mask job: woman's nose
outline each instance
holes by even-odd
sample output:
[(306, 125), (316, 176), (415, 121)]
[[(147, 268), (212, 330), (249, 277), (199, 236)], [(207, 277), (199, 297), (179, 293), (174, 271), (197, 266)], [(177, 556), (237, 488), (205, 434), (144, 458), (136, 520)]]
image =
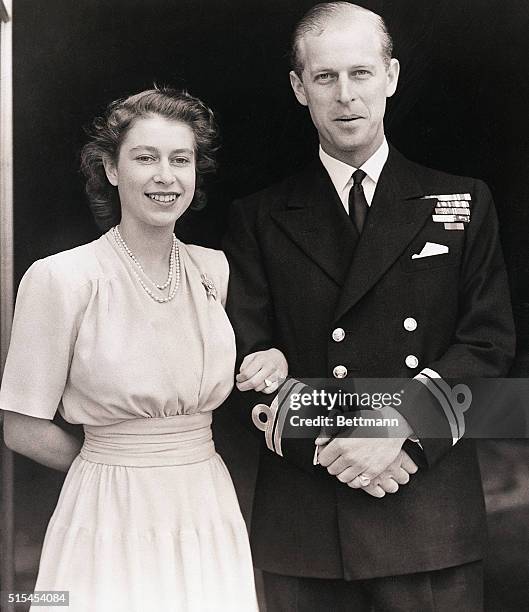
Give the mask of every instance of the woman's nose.
[(163, 164), (158, 167), (157, 172), (154, 176), (153, 179), (155, 182), (165, 184), (172, 184), (176, 179), (174, 173), (172, 169), (169, 165)]

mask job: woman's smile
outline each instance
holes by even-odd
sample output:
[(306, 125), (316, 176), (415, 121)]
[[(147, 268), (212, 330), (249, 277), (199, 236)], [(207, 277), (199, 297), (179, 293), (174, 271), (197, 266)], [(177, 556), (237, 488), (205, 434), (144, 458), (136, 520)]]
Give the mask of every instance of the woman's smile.
[(181, 194), (174, 192), (164, 193), (166, 192), (157, 192), (155, 193), (146, 193), (147, 197), (156, 202), (160, 204), (166, 205), (170, 205), (174, 203)]

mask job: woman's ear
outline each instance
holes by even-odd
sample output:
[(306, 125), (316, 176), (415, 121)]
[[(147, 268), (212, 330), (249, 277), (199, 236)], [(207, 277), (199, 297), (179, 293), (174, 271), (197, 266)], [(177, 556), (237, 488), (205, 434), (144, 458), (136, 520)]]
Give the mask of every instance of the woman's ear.
[(108, 180), (113, 186), (117, 186), (118, 182), (118, 174), (115, 162), (109, 157), (105, 156), (103, 158), (103, 163), (106, 175)]

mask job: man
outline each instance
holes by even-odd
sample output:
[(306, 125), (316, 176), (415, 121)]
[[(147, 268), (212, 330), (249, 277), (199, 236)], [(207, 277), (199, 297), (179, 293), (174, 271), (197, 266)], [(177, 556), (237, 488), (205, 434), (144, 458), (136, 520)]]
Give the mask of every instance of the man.
[[(344, 1), (314, 6), (298, 24), (293, 39), (291, 83), (297, 100), (308, 109), (320, 140), (319, 159), (301, 174), (234, 204), (231, 227), (224, 243), (231, 270), (228, 311), (236, 332), (239, 356), (276, 346), (285, 353), (293, 379), (327, 377), (336, 381), (371, 377), (416, 378), (420, 400), (399, 406), (399, 432), (385, 439), (363, 437), (355, 430), (330, 440), (308, 426), (305, 439), (290, 437), (288, 400), (267, 395), (234, 394), (242, 415), (258, 435), (264, 432), (253, 510), (251, 535), (255, 565), (263, 570), (267, 604), (272, 612), (292, 610), (476, 611), (482, 609), (482, 565), (485, 519), (478, 463), (472, 440), (460, 439), (463, 428), (452, 404), (446, 409), (445, 379), (500, 376), (506, 374), (514, 351), (514, 331), (495, 212), (489, 191), (480, 181), (433, 171), (409, 162), (386, 142), (383, 123), (386, 101), (396, 91), (399, 69), (384, 22), (378, 15)], [(275, 386), (270, 374), (259, 370), (259, 359), (244, 363), (237, 382), (241, 390), (258, 379), (268, 391)], [(413, 464), (404, 450), (408, 450), (422, 467), (406, 483)], [(291, 378), (284, 385), (285, 394), (302, 388)], [(319, 412), (311, 405), (298, 413), (311, 416)], [(424, 434), (433, 431), (443, 435), (430, 438)]]

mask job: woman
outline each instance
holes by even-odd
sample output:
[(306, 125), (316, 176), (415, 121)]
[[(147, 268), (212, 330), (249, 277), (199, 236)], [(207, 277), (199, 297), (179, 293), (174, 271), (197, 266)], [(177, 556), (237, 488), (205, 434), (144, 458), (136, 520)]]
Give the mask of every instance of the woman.
[[(92, 210), (99, 223), (113, 228), (94, 242), (34, 263), (23, 278), (19, 289), (11, 343), (0, 396), (0, 406), (5, 412), (5, 435), (7, 446), (48, 466), (68, 472), (60, 498), (46, 533), (36, 590), (69, 590), (72, 612), (257, 610), (247, 535), (230, 477), (211, 440), (211, 412), (227, 398), (232, 386), (235, 355), (234, 335), (223, 308), (229, 272), (223, 253), (178, 242), (173, 233), (174, 223), (194, 201), (202, 200), (202, 176), (214, 168), (213, 144), (216, 133), (212, 112), (201, 102), (187, 94), (168, 89), (145, 91), (110, 105), (105, 117), (95, 120), (92, 140), (83, 150), (82, 159)], [(286, 364), (280, 352), (273, 349), (249, 357), (244, 368), (255, 389), (269, 385), (272, 373), (286, 374)], [(57, 407), (68, 422), (85, 425), (84, 445), (51, 422)]]

